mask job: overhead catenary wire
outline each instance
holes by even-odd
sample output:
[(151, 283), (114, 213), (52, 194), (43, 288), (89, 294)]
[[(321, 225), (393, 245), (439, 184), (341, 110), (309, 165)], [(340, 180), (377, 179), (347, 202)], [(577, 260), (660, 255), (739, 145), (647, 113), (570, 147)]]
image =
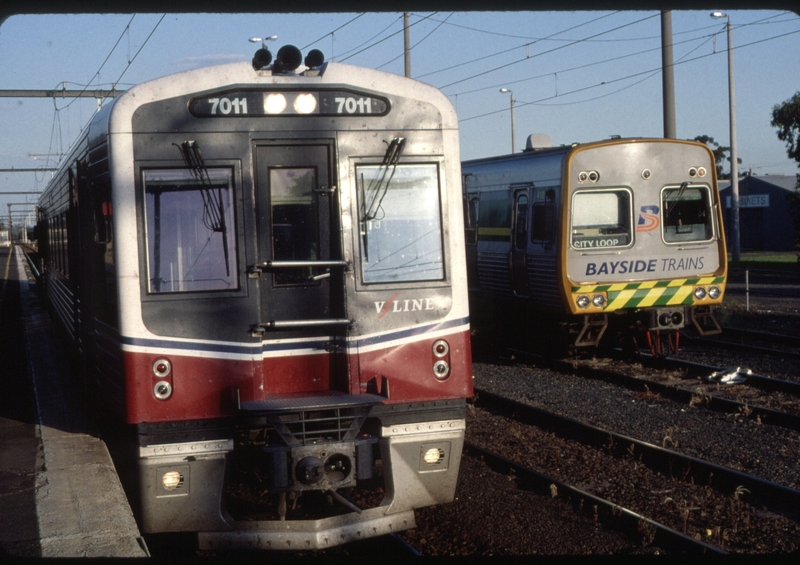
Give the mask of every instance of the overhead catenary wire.
[[(399, 34), (403, 33), (404, 29), (401, 27), (398, 31), (393, 33), (386, 37), (340, 60), (342, 62), (362, 53)], [(411, 24), (408, 26), (411, 27), (417, 25), (426, 20), (433, 15), (437, 14), (439, 12), (435, 12), (428, 16), (424, 17), (418, 21)], [(387, 27), (380, 33), (383, 33), (389, 27)], [(381, 34), (377, 34), (374, 38)]]
[(539, 42), (548, 40), (556, 36), (590, 24), (595, 23), (605, 18), (620, 13), (617, 11), (568, 28), (555, 33), (543, 38), (539, 38), (525, 44), (518, 45), (504, 50), (480, 57), (470, 59), (462, 63), (454, 64), (449, 65), (445, 68), (423, 74), (417, 78), (424, 78), (428, 76), (478, 62), (484, 60), (514, 51), (534, 44)]
[(660, 14), (657, 13), (616, 27), (593, 35), (586, 38), (580, 39), (568, 44), (559, 46), (549, 50), (526, 57), (523, 59), (511, 62), (465, 78), (437, 87), (443, 89), (457, 84), (504, 69), (536, 57), (540, 57), (577, 44), (582, 43), (591, 38), (597, 37), (632, 26), (659, 16)]
[[(436, 27), (413, 45), (409, 48), (412, 50), (422, 43), (442, 27), (447, 20), (455, 14), (455, 12), (451, 12), (444, 21), (440, 22)], [(390, 64), (405, 55), (402, 53), (383, 64), (374, 68), (380, 69)]]
[[(637, 77), (646, 74), (656, 72), (660, 72), (661, 68), (657, 67), (635, 73), (625, 76), (605, 81), (595, 84), (579, 88), (556, 96), (550, 96), (531, 102), (521, 103), (516, 106), (521, 107), (540, 104), (542, 102), (556, 98), (585, 91), (603, 86)], [(800, 29), (771, 37), (758, 40), (748, 43), (735, 46), (734, 49), (741, 49), (769, 41), (800, 33)], [(459, 123), (502, 113), (506, 109), (500, 109), (474, 116), (459, 119)], [(692, 62), (719, 54), (720, 53), (708, 53), (687, 60), (676, 62), (675, 66)]]

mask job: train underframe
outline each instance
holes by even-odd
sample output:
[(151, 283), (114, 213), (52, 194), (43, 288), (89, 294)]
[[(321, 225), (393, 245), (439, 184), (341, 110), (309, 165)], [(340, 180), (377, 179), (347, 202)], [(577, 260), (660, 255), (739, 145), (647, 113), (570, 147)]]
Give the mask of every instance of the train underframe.
[(197, 531), (200, 549), (249, 548), (296, 550), (319, 549), (415, 527), (414, 509), (453, 500), (465, 433), (465, 400), (456, 400), (398, 405), (377, 405), (375, 395), (337, 395), (244, 403), (236, 420), (139, 425), (138, 482), (138, 512), (144, 533)]
[(676, 306), (620, 311), (609, 313), (583, 315), (580, 321), (567, 324), (570, 336), (575, 335), (573, 346), (577, 348), (599, 346), (603, 337), (609, 333), (615, 334), (615, 338), (606, 337), (606, 342), (611, 342), (638, 350), (646, 349), (654, 356), (661, 357), (676, 353), (680, 345), (680, 330), (691, 324), (701, 336), (717, 334), (721, 332), (721, 328), (714, 315), (714, 305), (704, 306)]

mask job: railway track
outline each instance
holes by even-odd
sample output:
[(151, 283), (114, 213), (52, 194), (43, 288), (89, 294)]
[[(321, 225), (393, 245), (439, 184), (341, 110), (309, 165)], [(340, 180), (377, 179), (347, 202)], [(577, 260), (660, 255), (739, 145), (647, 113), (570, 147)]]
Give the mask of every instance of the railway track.
[(681, 553), (727, 553), (719, 548), (696, 539), (605, 499), (594, 495), (577, 487), (538, 472), (504, 457), (494, 452), (468, 442), (465, 446), (466, 455), (480, 458), (494, 468), (498, 468), (507, 474), (516, 476), (543, 493), (549, 492), (551, 496), (567, 497), (577, 503), (579, 511), (591, 512), (598, 521), (609, 527), (617, 529), (632, 537), (640, 536), (647, 538), (647, 543)]
[[(744, 531), (800, 531), (798, 511), (800, 492), (765, 480), (610, 431), (505, 398), (479, 389), (475, 407), (484, 412), (475, 416), (472, 426), (476, 431), (468, 437), (471, 451), (478, 448), (472, 445), (479, 441), (484, 457), (490, 457), (543, 488), (549, 488), (553, 495), (569, 497), (583, 508), (591, 507), (630, 534), (649, 532), (649, 541), (674, 552), (695, 552), (748, 551), (752, 549)], [(522, 438), (531, 438), (531, 426), (545, 431), (534, 447), (521, 447)], [(504, 441), (499, 431), (488, 433), (479, 430), (491, 427), (487, 421), (494, 418), (503, 419), (492, 426), (497, 430), (506, 429), (508, 436)], [(736, 532), (740, 520), (747, 521), (748, 527)], [(547, 438), (554, 435), (564, 439), (564, 444)], [(567, 443), (580, 442), (583, 452)], [(552, 451), (562, 454), (553, 462)], [(528, 468), (531, 464), (538, 467), (532, 474)], [(596, 471), (608, 467), (608, 472)]]
[(722, 333), (718, 336), (702, 337), (682, 334), (683, 343), (698, 344), (713, 348), (722, 348), (736, 350), (745, 350), (753, 353), (776, 356), (786, 359), (800, 359), (800, 336), (780, 334), (735, 328), (723, 328)]
[[(571, 372), (582, 377), (612, 382), (633, 390), (649, 392), (692, 405), (698, 404), (714, 410), (750, 417), (762, 422), (785, 427), (794, 430), (800, 430), (800, 383), (792, 382), (750, 373), (737, 375), (742, 381), (732, 386), (717, 383), (710, 377), (715, 374), (736, 373), (736, 368), (714, 366), (671, 358), (656, 358), (642, 353), (636, 360), (651, 371), (642, 371), (625, 364), (625, 357), (606, 360), (566, 360), (551, 359), (523, 350), (511, 349), (517, 355), (526, 356), (538, 363), (560, 372)], [(776, 409), (768, 405), (780, 405), (784, 409)]]

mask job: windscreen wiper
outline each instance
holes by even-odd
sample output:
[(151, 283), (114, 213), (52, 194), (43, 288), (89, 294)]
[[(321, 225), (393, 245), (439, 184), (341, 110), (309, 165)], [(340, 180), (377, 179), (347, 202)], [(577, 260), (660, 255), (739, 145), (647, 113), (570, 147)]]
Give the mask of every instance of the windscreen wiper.
[(226, 270), (226, 275), (230, 276), (227, 226), (225, 221), (224, 204), (221, 187), (211, 187), (212, 183), (198, 144), (192, 140), (186, 140), (179, 145), (173, 142), (178, 148), (186, 165), (203, 186), (200, 192), (203, 203), (203, 222), (206, 228), (213, 232), (221, 233), (223, 241), (222, 243)]

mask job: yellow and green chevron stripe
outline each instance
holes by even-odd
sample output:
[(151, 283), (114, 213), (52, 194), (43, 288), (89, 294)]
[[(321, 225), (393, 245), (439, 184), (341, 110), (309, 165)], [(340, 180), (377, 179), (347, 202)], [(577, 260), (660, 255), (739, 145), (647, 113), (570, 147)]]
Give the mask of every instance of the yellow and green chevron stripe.
[[(704, 305), (721, 303), (724, 292), (725, 276), (715, 277), (711, 276), (669, 280), (649, 281), (638, 283), (627, 283), (575, 286), (571, 287), (572, 298), (571, 309), (576, 313), (606, 312), (627, 309), (644, 308), (681, 305)], [(577, 309), (576, 302), (579, 296), (586, 295), (591, 299), (595, 294), (603, 294), (606, 298), (603, 307), (596, 307), (591, 302), (587, 308)], [(714, 285), (720, 288), (720, 294), (715, 298), (710, 298), (708, 292), (704, 293), (704, 299), (698, 299), (693, 291), (698, 287)]]

